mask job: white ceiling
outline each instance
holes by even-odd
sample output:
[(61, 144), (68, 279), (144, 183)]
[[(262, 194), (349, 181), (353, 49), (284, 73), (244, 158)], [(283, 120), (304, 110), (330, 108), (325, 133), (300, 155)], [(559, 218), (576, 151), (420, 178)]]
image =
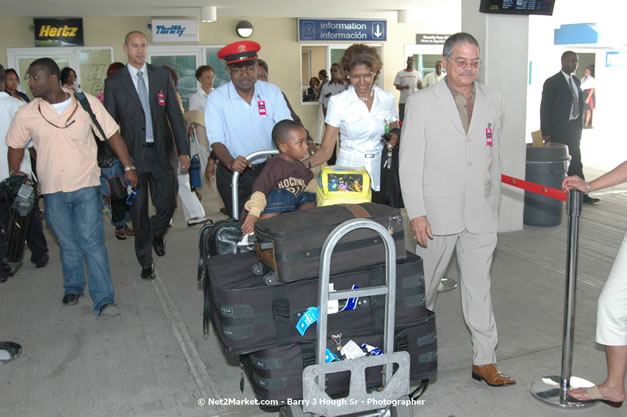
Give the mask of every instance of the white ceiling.
[(222, 16), (262, 16), (285, 17), (323, 17), (346, 18), (379, 18), (396, 19), (398, 10), (410, 9), (419, 10), (416, 17), (421, 20), (430, 15), (437, 16), (449, 10), (460, 10), (460, 0), (303, 0), (132, 0), (0, 0), (0, 5), (3, 16), (64, 17), (107, 16), (149, 16), (186, 17), (199, 16), (201, 6), (216, 6), (218, 19)]

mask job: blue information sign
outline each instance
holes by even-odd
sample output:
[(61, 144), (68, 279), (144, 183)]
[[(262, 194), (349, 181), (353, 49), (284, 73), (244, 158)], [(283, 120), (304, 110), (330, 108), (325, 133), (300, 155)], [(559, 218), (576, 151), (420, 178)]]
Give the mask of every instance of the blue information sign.
[(387, 22), (384, 20), (353, 20), (323, 19), (299, 19), (299, 41), (339, 41), (343, 42), (366, 41), (387, 41)]

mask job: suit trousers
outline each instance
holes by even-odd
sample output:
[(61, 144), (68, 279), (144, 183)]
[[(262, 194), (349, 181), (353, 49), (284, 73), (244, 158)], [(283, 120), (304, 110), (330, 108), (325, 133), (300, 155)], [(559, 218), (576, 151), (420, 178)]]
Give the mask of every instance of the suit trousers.
[(462, 309), (465, 321), (470, 330), (473, 348), (473, 365), (482, 365), (496, 363), (495, 349), (498, 341), (497, 330), (493, 312), (490, 288), (490, 271), (493, 253), (497, 242), (496, 233), (471, 233), (466, 231), (457, 234), (449, 235), (434, 235), (432, 240), (428, 240), (427, 249), (417, 244), (416, 253), (423, 258), (426, 295), (426, 308), (433, 311), (436, 299), (438, 286), (447, 268), (454, 249), (456, 249), (458, 263), (460, 274), (460, 283), (462, 302)]
[[(177, 178), (175, 170), (163, 170), (155, 163), (157, 159), (154, 147), (144, 147), (143, 164), (138, 164), (138, 183), (136, 189), (136, 197), (130, 211), (132, 223), (135, 230), (135, 248), (136, 256), (142, 268), (146, 268), (152, 264), (152, 242), (154, 238), (163, 238), (168, 228), (169, 222), (173, 215), (176, 208)], [(149, 204), (148, 197), (149, 191), (152, 203), (155, 208), (155, 214), (149, 218)]]
[(627, 345), (627, 233), (625, 235), (613, 265), (609, 276), (598, 300), (597, 313), (596, 341), (600, 344), (612, 346), (623, 346)]
[(565, 132), (561, 132), (558, 134), (554, 134), (551, 138), (551, 142), (565, 144), (568, 146), (569, 154), (571, 158), (567, 174), (569, 175), (576, 175), (585, 180), (581, 157), (580, 145), (582, 129), (581, 115), (578, 119), (569, 121)]

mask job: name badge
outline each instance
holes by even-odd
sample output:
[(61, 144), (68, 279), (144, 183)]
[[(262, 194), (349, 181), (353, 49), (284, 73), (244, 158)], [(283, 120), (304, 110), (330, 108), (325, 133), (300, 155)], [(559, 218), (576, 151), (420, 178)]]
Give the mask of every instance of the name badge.
[(265, 101), (260, 100), (259, 102), (258, 100), (259, 115), (263, 116), (267, 114), (266, 108)]
[(164, 106), (165, 106), (165, 94), (163, 92), (159, 92), (158, 95), (158, 101), (159, 105)]
[(491, 127), (490, 128), (491, 124), (488, 124), (488, 128), (486, 128), (486, 145), (489, 146), (493, 146), (493, 131)]

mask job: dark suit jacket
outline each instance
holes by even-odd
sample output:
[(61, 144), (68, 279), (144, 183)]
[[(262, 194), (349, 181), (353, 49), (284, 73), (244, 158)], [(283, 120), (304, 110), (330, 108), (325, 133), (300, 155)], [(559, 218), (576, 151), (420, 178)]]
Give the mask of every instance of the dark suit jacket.
[(543, 136), (551, 136), (552, 139), (560, 139), (560, 142), (566, 143), (570, 140), (580, 138), (583, 125), (583, 93), (580, 89), (580, 82), (578, 78), (573, 75), (573, 79), (579, 91), (579, 104), (580, 114), (576, 124), (569, 124), (569, 120), (572, 101), (572, 95), (569, 85), (561, 71), (556, 74), (545, 81), (543, 88), (540, 114), (541, 118), (541, 128)]
[[(176, 92), (168, 70), (147, 64), (147, 73), (149, 84), (149, 99), (157, 159), (156, 163), (163, 170), (177, 169), (177, 149), (179, 154), (189, 155), (189, 144), (186, 133), (183, 116), (176, 97)], [(110, 77), (105, 81), (104, 100), (104, 106), (112, 116), (120, 124), (121, 135), (124, 139), (131, 157), (136, 161), (143, 155), (144, 150), (142, 146), (145, 142), (145, 115), (136, 89), (134, 85), (127, 66)], [(160, 104), (159, 94), (164, 94), (165, 104)], [(172, 138), (174, 132), (174, 140), (176, 144), (176, 151)]]

